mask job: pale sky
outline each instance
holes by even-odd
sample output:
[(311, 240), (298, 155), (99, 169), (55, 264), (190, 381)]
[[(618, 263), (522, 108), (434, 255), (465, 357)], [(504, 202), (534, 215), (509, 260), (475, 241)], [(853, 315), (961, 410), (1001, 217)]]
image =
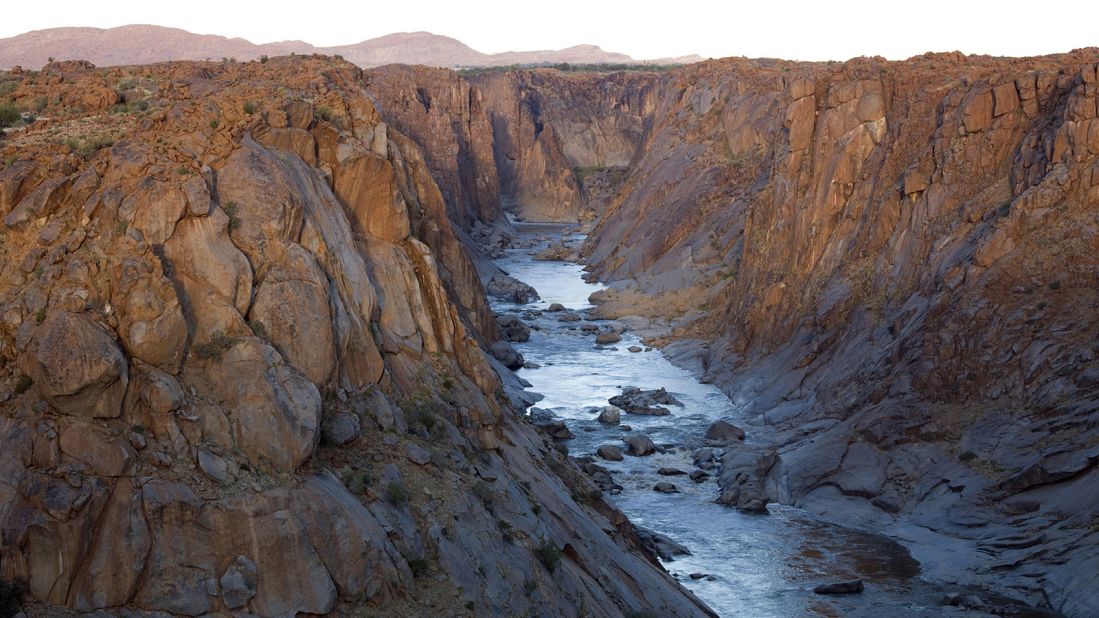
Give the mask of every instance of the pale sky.
[(861, 55), (879, 55), (898, 60), (931, 50), (1015, 56), (1055, 53), (1099, 44), (1099, 0), (1016, 1), (978, 2), (971, 0), (907, 0), (903, 3), (861, 0), (763, 0), (739, 1), (665, 0), (661, 1), (549, 0), (528, 3), (521, 0), (374, 0), (305, 2), (278, 0), (93, 1), (54, 0), (42, 11), (25, 4), (5, 11), (0, 24), (0, 38), (32, 30), (66, 26), (112, 27), (136, 22), (176, 27), (198, 33), (242, 37), (257, 44), (297, 38), (319, 46), (353, 43), (390, 33), (424, 30), (453, 37), (482, 52), (557, 49), (587, 42), (640, 59), (696, 54), (706, 57), (745, 56), (811, 60), (842, 60)]

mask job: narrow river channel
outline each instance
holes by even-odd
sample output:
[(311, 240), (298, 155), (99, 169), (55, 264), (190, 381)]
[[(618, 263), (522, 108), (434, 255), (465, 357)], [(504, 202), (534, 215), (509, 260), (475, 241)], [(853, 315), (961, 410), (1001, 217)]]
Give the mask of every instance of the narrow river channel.
[[(566, 443), (573, 456), (592, 455), (600, 444), (622, 445), (622, 438), (631, 432), (644, 432), (666, 451), (645, 457), (627, 456), (620, 462), (595, 460), (611, 471), (623, 491), (607, 498), (639, 525), (667, 536), (692, 552), (664, 564), (669, 571), (722, 616), (938, 616), (954, 608), (940, 606), (944, 590), (918, 579), (919, 566), (900, 545), (887, 539), (827, 524), (797, 509), (771, 504), (769, 515), (749, 515), (714, 503), (719, 491), (714, 479), (695, 484), (685, 476), (657, 476), (660, 467), (692, 471), (692, 452), (703, 445), (703, 434), (717, 418), (748, 426), (722, 392), (666, 360), (659, 350), (629, 352), (629, 346), (645, 346), (636, 336), (626, 331), (621, 342), (601, 347), (579, 327), (589, 321), (561, 322), (561, 313), (545, 312), (553, 302), (584, 315), (590, 294), (604, 286), (584, 282), (581, 264), (532, 260), (532, 255), (563, 234), (563, 226), (516, 224), (528, 247), (512, 249), (496, 263), (508, 274), (536, 288), (542, 299), (525, 305), (495, 302), (496, 313), (518, 315), (533, 328), (529, 342), (514, 344), (527, 360), (540, 366), (518, 371), (544, 399), (535, 405), (564, 420), (576, 437)], [(684, 406), (670, 406), (672, 416), (656, 417), (623, 414), (619, 427), (598, 423), (595, 412), (626, 386), (668, 389)], [(815, 584), (860, 578), (867, 584), (864, 594), (838, 597), (813, 594)], [(680, 493), (657, 493), (652, 487), (659, 481), (674, 482)]]

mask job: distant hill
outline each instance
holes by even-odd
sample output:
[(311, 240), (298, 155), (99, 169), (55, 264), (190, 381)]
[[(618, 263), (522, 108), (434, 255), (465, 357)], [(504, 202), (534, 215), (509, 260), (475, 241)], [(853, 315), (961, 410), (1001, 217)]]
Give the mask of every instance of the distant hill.
[(702, 60), (698, 55), (650, 60), (636, 60), (624, 54), (605, 51), (594, 45), (580, 45), (560, 50), (522, 51), (487, 54), (475, 50), (455, 39), (426, 32), (396, 33), (345, 46), (317, 47), (303, 41), (286, 41), (258, 45), (241, 38), (194, 34), (185, 30), (150, 25), (129, 25), (108, 29), (70, 27), (33, 31), (0, 40), (0, 69), (19, 65), (30, 69), (42, 66), (52, 57), (58, 60), (83, 59), (100, 66), (142, 64), (173, 60), (194, 60), (232, 58), (250, 60), (263, 55), (312, 54), (338, 54), (364, 68), (396, 63), (445, 67), (468, 66), (501, 66), (515, 64), (565, 63), (582, 64), (616, 63), (686, 64)]

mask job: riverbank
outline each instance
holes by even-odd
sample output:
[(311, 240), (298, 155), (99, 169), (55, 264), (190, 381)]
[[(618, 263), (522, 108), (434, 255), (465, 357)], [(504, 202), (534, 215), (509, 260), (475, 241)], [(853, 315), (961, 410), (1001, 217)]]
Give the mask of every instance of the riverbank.
[[(712, 477), (697, 484), (684, 475), (658, 474), (662, 471), (696, 472), (695, 454), (705, 446), (703, 435), (718, 418), (749, 428), (746, 444), (759, 444), (760, 438), (737, 408), (717, 387), (701, 383), (689, 370), (674, 365), (661, 351), (650, 348), (632, 331), (622, 332), (620, 341), (605, 346), (594, 343), (597, 333), (617, 330), (616, 321), (602, 320), (588, 298), (604, 286), (583, 281), (583, 267), (576, 263), (535, 260), (531, 257), (559, 238), (564, 227), (519, 224), (520, 240), (496, 263), (511, 276), (536, 288), (541, 298), (530, 303), (494, 302), (496, 313), (521, 319), (530, 329), (530, 340), (513, 344), (530, 366), (516, 372), (545, 398), (536, 404), (539, 416), (553, 415), (574, 437), (564, 441), (572, 455), (606, 469), (620, 488), (606, 497), (636, 524), (667, 536), (692, 552), (664, 563), (667, 569), (721, 615), (783, 616), (809, 613), (843, 615), (939, 615), (952, 611), (984, 616), (984, 612), (961, 607), (963, 597), (976, 607), (975, 590), (928, 583), (921, 578), (919, 566), (903, 548), (885, 537), (835, 526), (800, 509), (773, 504), (768, 516), (750, 515), (714, 503), (720, 492)], [(627, 386), (665, 389), (684, 405), (669, 405), (669, 416), (622, 415), (618, 426), (598, 422), (596, 413)], [(638, 435), (650, 437), (659, 451), (646, 457), (623, 456), (622, 461), (608, 461), (594, 455), (601, 445), (626, 448), (624, 439)], [(811, 590), (818, 584), (860, 578), (866, 584), (863, 594), (838, 598), (816, 595)], [(657, 482), (675, 485), (675, 493), (654, 492)], [(1001, 600), (987, 594), (981, 602), (987, 608)], [(562, 305), (558, 311), (548, 311), (553, 304)]]

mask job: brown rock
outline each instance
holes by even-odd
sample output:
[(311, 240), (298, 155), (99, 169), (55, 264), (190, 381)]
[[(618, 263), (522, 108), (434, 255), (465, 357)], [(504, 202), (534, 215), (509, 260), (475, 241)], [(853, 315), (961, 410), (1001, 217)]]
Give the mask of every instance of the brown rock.
[(270, 340), (288, 362), (315, 384), (324, 385), (332, 377), (336, 364), (336, 345), (328, 294), (328, 281), (311, 254), (297, 244), (288, 244), (283, 254), (269, 268), (256, 288), (256, 296), (248, 317), (261, 336)]
[(99, 417), (115, 417), (119, 415), (129, 379), (128, 368), (125, 358), (105, 329), (84, 314), (59, 311), (48, 315), (40, 328), (34, 358), (35, 375), (34, 382), (41, 396), (62, 413), (86, 418)]

